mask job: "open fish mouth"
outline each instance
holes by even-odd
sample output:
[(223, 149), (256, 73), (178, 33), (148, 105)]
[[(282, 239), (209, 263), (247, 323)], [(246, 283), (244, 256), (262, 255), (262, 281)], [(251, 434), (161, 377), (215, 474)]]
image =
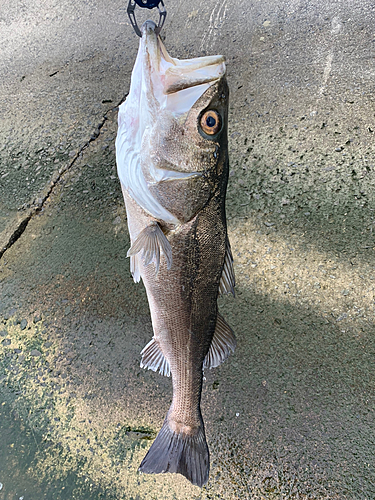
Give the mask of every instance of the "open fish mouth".
[(152, 21), (146, 21), (141, 28), (142, 36), (141, 44), (143, 48), (143, 66), (144, 82), (147, 87), (147, 92), (156, 100), (159, 107), (170, 111), (175, 115), (186, 113), (208, 88), (225, 74), (225, 58), (221, 55), (208, 56), (183, 60), (170, 57), (160, 38), (155, 34), (156, 24)]

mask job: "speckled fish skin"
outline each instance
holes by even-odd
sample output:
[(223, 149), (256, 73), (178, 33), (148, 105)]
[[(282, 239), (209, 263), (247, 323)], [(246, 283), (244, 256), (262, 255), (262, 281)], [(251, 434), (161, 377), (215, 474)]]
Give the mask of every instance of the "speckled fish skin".
[[(122, 183), (132, 246), (130, 250), (132, 272), (136, 281), (141, 277), (147, 292), (154, 334), (153, 340), (142, 352), (142, 366), (172, 376), (173, 400), (162, 428), (140, 467), (140, 471), (147, 473), (176, 472), (181, 473), (194, 484), (201, 486), (207, 482), (209, 474), (209, 454), (200, 407), (204, 367), (217, 367), (235, 348), (235, 339), (230, 328), (218, 314), (217, 299), (224, 274), (223, 292), (233, 291), (234, 279), (225, 215), (225, 199), (228, 176), (228, 156), (227, 129), (229, 92), (224, 73), (212, 80), (190, 109), (181, 116), (159, 108), (156, 114), (151, 110), (152, 122), (148, 123), (143, 136), (139, 161), (144, 178), (152, 198), (173, 216), (166, 220), (154, 216), (148, 206), (142, 206), (133, 190)], [(219, 113), (222, 123), (221, 130), (211, 137), (200, 129), (200, 118), (208, 109)], [(149, 53), (156, 50), (155, 45), (160, 43), (153, 31), (153, 22), (143, 27), (143, 42)], [(121, 160), (120, 125), (117, 142), (118, 164)], [(147, 61), (144, 68), (156, 71)], [(213, 335), (220, 337), (214, 347)]]

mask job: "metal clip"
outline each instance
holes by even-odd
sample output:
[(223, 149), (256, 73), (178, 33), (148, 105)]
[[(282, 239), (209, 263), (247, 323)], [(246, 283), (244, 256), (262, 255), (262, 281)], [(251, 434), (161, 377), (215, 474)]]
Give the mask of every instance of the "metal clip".
[(157, 26), (155, 30), (156, 35), (159, 35), (162, 28), (164, 24), (167, 12), (166, 11), (163, 0), (129, 0), (127, 11), (131, 24), (134, 30), (139, 37), (143, 37), (140, 29), (138, 26), (135, 15), (135, 10), (136, 4), (141, 7), (151, 9), (157, 6), (159, 11), (159, 21)]

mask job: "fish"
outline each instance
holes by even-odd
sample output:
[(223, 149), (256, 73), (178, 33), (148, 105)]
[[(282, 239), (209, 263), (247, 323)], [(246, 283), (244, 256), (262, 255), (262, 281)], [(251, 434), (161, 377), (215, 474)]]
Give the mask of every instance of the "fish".
[(145, 473), (180, 473), (193, 484), (202, 487), (209, 479), (210, 459), (200, 405), (204, 370), (220, 365), (235, 350), (236, 340), (233, 331), (218, 311), (217, 299), (220, 293), (234, 293), (235, 283), (232, 253), (227, 232), (225, 202), (229, 168), (227, 131), (229, 90), (226, 78), (225, 58), (221, 56), (206, 56), (182, 60), (170, 56), (159, 36), (155, 32), (156, 24), (146, 20), (141, 29), (142, 35), (131, 78), (129, 94), (119, 108), (116, 147), (117, 168), (125, 203), (131, 245), (127, 255), (130, 259), (130, 270), (135, 282), (142, 280), (146, 290), (152, 321), (153, 337), (141, 352), (141, 366), (172, 378), (173, 394), (172, 402), (162, 427), (139, 467), (139, 471)]

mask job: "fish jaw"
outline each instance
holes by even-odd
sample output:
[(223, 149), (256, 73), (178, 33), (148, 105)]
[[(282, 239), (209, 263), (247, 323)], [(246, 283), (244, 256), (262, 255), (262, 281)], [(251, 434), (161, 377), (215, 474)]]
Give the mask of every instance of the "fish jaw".
[(182, 60), (170, 57), (164, 45), (155, 32), (156, 24), (152, 21), (146, 21), (141, 28), (142, 32), (141, 42), (143, 69), (145, 78), (144, 82), (147, 93), (158, 103), (152, 103), (160, 110), (167, 109), (176, 116), (186, 113), (206, 90), (216, 81), (223, 77), (225, 73), (225, 58), (221, 55), (208, 56), (197, 58)]
[(188, 171), (180, 165), (163, 165), (160, 172), (148, 160), (147, 139), (162, 115), (167, 123), (176, 122), (184, 118), (205, 92), (225, 75), (225, 64), (223, 56), (212, 56), (183, 60), (170, 57), (160, 39), (155, 32), (156, 24), (148, 20), (142, 27), (142, 36), (133, 72), (129, 95), (124, 103), (120, 106), (118, 121), (119, 125), (116, 143), (116, 153), (119, 177), (123, 186), (132, 198), (151, 216), (170, 225), (178, 225), (182, 222), (157, 199), (152, 191), (152, 186), (159, 181), (173, 181), (177, 177), (179, 181), (185, 178), (190, 182), (192, 178), (201, 177), (200, 173)]

